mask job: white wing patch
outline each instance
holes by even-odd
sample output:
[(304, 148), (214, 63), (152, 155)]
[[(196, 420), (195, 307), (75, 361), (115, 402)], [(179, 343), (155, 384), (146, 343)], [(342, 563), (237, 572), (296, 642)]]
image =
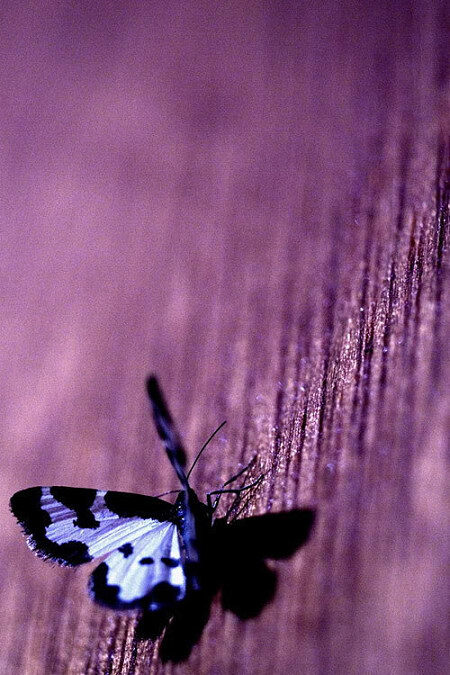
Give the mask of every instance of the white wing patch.
[(109, 555), (91, 576), (90, 589), (91, 594), (96, 601), (114, 608), (144, 607), (148, 610), (152, 611), (168, 607), (179, 601), (185, 596), (186, 586), (186, 578), (181, 562), (181, 555), (178, 532), (176, 524), (164, 522), (152, 529), (150, 533), (143, 534), (132, 543), (130, 540)]
[(142, 536), (160, 528), (162, 523), (173, 525), (175, 511), (173, 505), (159, 499), (136, 494), (65, 487), (36, 487), (20, 491), (13, 496), (10, 503), (12, 510), (28, 537), (28, 545), (40, 555), (63, 565), (76, 566), (109, 553), (124, 544), (133, 542)]
[(108, 509), (105, 503), (105, 497), (106, 491), (97, 491), (95, 499), (90, 509), (95, 519), (99, 524), (95, 529), (80, 527), (74, 524), (77, 520), (77, 513), (69, 509), (54, 498), (50, 492), (50, 488), (46, 487), (42, 489), (41, 507), (50, 515), (51, 522), (46, 531), (46, 537), (51, 541), (59, 545), (70, 542), (81, 542), (87, 546), (89, 557), (94, 558), (99, 557), (116, 549), (126, 542), (133, 542), (143, 534), (161, 526), (161, 522), (147, 518), (143, 519), (138, 517), (122, 518), (116, 513)]

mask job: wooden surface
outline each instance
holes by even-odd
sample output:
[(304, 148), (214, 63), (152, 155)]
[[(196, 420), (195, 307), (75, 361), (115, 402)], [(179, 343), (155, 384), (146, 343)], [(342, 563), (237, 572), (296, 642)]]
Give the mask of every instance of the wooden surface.
[[(1, 32), (2, 375), (1, 380), (1, 672), (34, 674), (129, 673), (448, 673), (448, 503), (445, 495), (450, 412), (448, 341), (450, 317), (448, 253), (449, 148), (448, 23), (444, 1), (410, 3), (186, 2), (126, 3), (2, 3)], [(310, 506), (316, 509), (316, 525), (309, 542), (288, 560), (271, 564), (279, 576), (276, 597), (257, 618), (242, 623), (214, 601), (208, 625), (187, 663), (161, 666), (156, 644), (135, 640), (136, 619), (93, 606), (85, 591), (89, 569), (67, 570), (47, 565), (29, 552), (7, 506), (10, 494), (32, 484), (61, 484), (158, 493), (176, 486), (176, 480), (153, 429), (143, 384), (149, 371), (158, 374), (191, 457), (222, 419), (228, 423), (200, 461), (192, 480), (200, 496), (219, 485), (256, 454), (252, 475), (268, 472), (242, 516)]]

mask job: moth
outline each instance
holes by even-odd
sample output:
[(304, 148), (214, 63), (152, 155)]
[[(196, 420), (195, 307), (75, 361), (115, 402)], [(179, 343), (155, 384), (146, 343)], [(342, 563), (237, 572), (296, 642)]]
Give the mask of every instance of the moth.
[(16, 492), (10, 500), (10, 507), (27, 537), (28, 546), (39, 556), (64, 566), (77, 566), (99, 558), (103, 558), (90, 577), (88, 591), (95, 602), (116, 609), (141, 609), (147, 612), (170, 612), (182, 602), (193, 599), (204, 587), (207, 571), (210, 539), (214, 512), (223, 493), (238, 493), (258, 484), (262, 476), (249, 485), (234, 489), (226, 487), (245, 472), (246, 467), (226, 482), (221, 489), (207, 493), (207, 504), (201, 502), (189, 484), (189, 476), (205, 447), (217, 431), (208, 440), (198, 454), (189, 472), (186, 472), (186, 457), (178, 434), (156, 378), (152, 376), (147, 379), (147, 391), (151, 403), (155, 425), (181, 486), (174, 504), (156, 497), (121, 492), (59, 486), (47, 487), (33, 487)]

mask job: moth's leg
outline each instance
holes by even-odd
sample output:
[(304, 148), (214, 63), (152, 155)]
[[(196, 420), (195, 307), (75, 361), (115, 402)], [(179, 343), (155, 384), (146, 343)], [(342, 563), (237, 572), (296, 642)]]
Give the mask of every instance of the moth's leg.
[(215, 490), (208, 493), (208, 495), (219, 495), (227, 493), (232, 493), (237, 494), (241, 492), (256, 486), (259, 484), (265, 475), (266, 474), (261, 474), (256, 480), (249, 484), (238, 488), (231, 488)]
[[(208, 505), (212, 510), (213, 513), (217, 508), (220, 500), (220, 498), (223, 494), (233, 494), (237, 495), (244, 491), (252, 488), (257, 486), (262, 480), (265, 474), (261, 474), (255, 481), (245, 486), (239, 488), (225, 489), (215, 490), (207, 493), (207, 499)], [(217, 495), (217, 498), (212, 505), (211, 495)]]
[[(227, 523), (232, 513), (235, 513), (235, 517), (239, 517), (242, 512), (244, 512), (251, 500), (251, 494), (247, 498), (242, 506), (241, 506), (240, 493), (237, 493), (230, 506), (226, 512), (224, 517)], [(261, 474), (254, 484), (249, 486), (243, 486), (246, 487), (253, 487), (257, 485), (263, 479), (266, 474)], [(240, 505), (241, 507), (236, 514), (235, 512)]]
[(154, 421), (158, 434), (163, 442), (167, 453), (172, 464), (179, 478), (183, 485), (187, 485), (184, 468), (186, 463), (186, 456), (179, 436), (157, 380), (154, 376), (150, 376), (147, 380), (147, 391), (152, 407)]
[[(224, 517), (227, 523), (232, 513), (235, 518), (239, 518), (240, 514), (244, 512), (251, 500), (251, 495), (246, 499), (242, 505), (238, 494), (232, 502), (226, 513)], [(237, 510), (240, 505), (239, 511)]]
[(229, 479), (223, 484), (222, 489), (236, 480), (243, 474), (253, 466), (256, 460), (256, 454), (245, 467), (241, 469), (238, 473)]
[(207, 500), (207, 503), (208, 509), (211, 515), (216, 510), (217, 506), (218, 499), (216, 500), (214, 505), (212, 502), (211, 496), (208, 492), (206, 496)]
[[(252, 467), (256, 460), (256, 454), (246, 466), (242, 468), (239, 472), (225, 482), (223, 484), (221, 490), (215, 491), (216, 492), (207, 493), (207, 500), (208, 506), (213, 512), (217, 509), (220, 499), (221, 494), (223, 494), (223, 489), (228, 485), (229, 485), (236, 480), (243, 474)], [(212, 494), (219, 494), (213, 505), (210, 495)]]

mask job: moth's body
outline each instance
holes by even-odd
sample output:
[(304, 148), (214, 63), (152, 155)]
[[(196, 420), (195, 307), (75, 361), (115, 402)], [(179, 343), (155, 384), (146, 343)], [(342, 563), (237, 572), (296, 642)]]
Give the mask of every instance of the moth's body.
[(180, 535), (180, 540), (183, 564), (189, 584), (190, 590), (197, 591), (202, 587), (202, 575), (204, 571), (205, 559), (212, 522), (212, 514), (209, 508), (199, 500), (194, 491), (190, 488), (180, 492), (175, 505), (177, 513), (177, 523)]

